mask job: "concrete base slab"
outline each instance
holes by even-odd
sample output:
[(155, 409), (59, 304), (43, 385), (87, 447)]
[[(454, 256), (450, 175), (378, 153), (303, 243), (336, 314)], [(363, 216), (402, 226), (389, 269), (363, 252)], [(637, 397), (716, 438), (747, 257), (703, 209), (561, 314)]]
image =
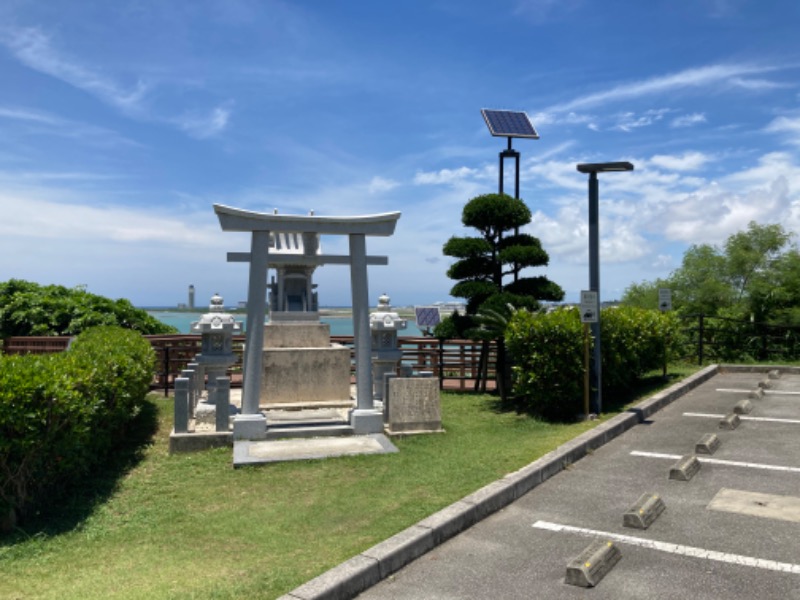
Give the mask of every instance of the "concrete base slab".
[(395, 453), (399, 450), (382, 434), (339, 437), (261, 441), (238, 440), (234, 442), (234, 467), (248, 465), (299, 460), (309, 460), (351, 455)]
[(192, 452), (227, 446), (232, 446), (232, 434), (229, 432), (197, 432), (177, 433), (172, 430), (169, 442), (169, 453)]

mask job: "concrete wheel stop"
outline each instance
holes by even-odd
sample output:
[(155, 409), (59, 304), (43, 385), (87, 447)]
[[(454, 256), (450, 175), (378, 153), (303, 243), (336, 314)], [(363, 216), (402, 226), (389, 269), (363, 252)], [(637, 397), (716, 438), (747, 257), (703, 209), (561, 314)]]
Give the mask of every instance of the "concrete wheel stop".
[(587, 588), (596, 586), (619, 561), (621, 557), (621, 553), (619, 549), (613, 542), (604, 540), (595, 540), (567, 565), (565, 583), (571, 585)]

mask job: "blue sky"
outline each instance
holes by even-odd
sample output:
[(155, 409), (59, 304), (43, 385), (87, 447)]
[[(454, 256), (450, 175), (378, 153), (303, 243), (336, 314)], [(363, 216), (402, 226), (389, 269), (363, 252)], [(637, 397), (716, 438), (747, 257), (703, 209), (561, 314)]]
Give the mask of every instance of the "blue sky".
[[(522, 154), (521, 195), (535, 216), (527, 231), (542, 240), (551, 264), (530, 274), (545, 274), (564, 288), (571, 302), (588, 286), (587, 181), (575, 168), (576, 163), (631, 160), (635, 172), (600, 175), (601, 298), (617, 299), (629, 284), (670, 274), (692, 243), (718, 244), (753, 221), (800, 229), (800, 4), (794, 0), (604, 0), (464, 0), (352, 1), (192, 0), (39, 1), (5, 0), (0, 8), (0, 281), (13, 277), (68, 286), (86, 285), (91, 292), (130, 299), (137, 305), (171, 305), (185, 301), (188, 284), (195, 284), (199, 304), (218, 291), (230, 304), (246, 298), (247, 266), (225, 262), (227, 251), (248, 251), (248, 237), (221, 231), (212, 204), (296, 214), (355, 215), (402, 211), (394, 237), (368, 239), (369, 253), (389, 256), (389, 266), (369, 268), (370, 297), (387, 292), (396, 306), (451, 300), (442, 245), (452, 235), (471, 234), (460, 223), (461, 208), (473, 196), (497, 191), (498, 154), (507, 142), (490, 136), (480, 114), (481, 107), (527, 111), (542, 139), (513, 141)], [(349, 305), (349, 274), (346, 267), (324, 266), (316, 274), (322, 305)], [(324, 252), (346, 253), (345, 239), (324, 238)]]

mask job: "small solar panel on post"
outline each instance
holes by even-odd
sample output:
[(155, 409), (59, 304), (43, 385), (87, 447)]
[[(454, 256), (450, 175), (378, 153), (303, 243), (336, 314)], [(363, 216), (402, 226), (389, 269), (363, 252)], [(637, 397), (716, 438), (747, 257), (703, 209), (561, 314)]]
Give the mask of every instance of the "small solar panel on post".
[(492, 135), (498, 137), (506, 137), (510, 138), (517, 137), (522, 138), (539, 139), (539, 136), (528, 116), (525, 112), (485, 109), (481, 109), (482, 114)]
[(492, 136), (499, 137), (506, 137), (508, 141), (508, 148), (500, 153), (499, 172), (499, 193), (503, 195), (504, 173), (504, 159), (512, 157), (515, 161), (515, 198), (519, 200), (519, 165), (520, 153), (512, 148), (512, 138), (518, 138), (539, 139), (539, 135), (529, 117), (525, 112), (517, 111), (486, 109), (480, 110)]
[[(527, 114), (521, 111), (486, 109), (480, 110), (492, 136), (499, 137), (506, 137), (508, 141), (507, 149), (499, 153), (499, 194), (504, 194), (504, 160), (512, 157), (515, 161), (515, 199), (519, 199), (519, 171), (520, 153), (512, 148), (512, 138), (518, 138), (539, 139), (539, 135)], [(518, 273), (515, 266), (514, 273), (514, 282), (518, 280)], [(515, 235), (519, 235), (519, 230), (515, 227)]]

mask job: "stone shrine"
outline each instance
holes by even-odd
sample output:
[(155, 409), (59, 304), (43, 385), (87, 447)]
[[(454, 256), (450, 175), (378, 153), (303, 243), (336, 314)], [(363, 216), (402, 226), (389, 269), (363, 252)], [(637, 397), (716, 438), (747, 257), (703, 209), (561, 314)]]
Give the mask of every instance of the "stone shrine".
[[(269, 268), (285, 268), (282, 289), (280, 279), (276, 283), (274, 299), (278, 313), (290, 313), (279, 317), (287, 316), (288, 323), (303, 320), (317, 322), (311, 273), (298, 268), (332, 264), (349, 265), (352, 300), (356, 377), (356, 406), (349, 412), (349, 423), (355, 435), (383, 432), (383, 414), (374, 406), (371, 363), (371, 341), (369, 327), (367, 265), (388, 265), (387, 257), (366, 255), (366, 236), (392, 236), (400, 212), (350, 217), (286, 215), (253, 212), (216, 204), (214, 208), (223, 231), (246, 232), (251, 235), (249, 252), (233, 252), (228, 254), (228, 261), (249, 263), (246, 340), (242, 402), (242, 412), (234, 418), (233, 440), (261, 440), (267, 437), (267, 416), (259, 409), (262, 390), (269, 386), (264, 367), (267, 272)], [(316, 241), (320, 235), (344, 235), (348, 237), (349, 251), (348, 255), (325, 255), (320, 253)], [(296, 339), (298, 332), (317, 330), (313, 344), (319, 343), (319, 328), (313, 327), (305, 330), (295, 329), (292, 336)], [(281, 254), (281, 242), (287, 239), (287, 253)], [(274, 373), (271, 378), (282, 378), (282, 374)], [(300, 317), (293, 313), (312, 313)]]
[(264, 325), (263, 371), (258, 404), (264, 408), (276, 405), (306, 405), (351, 404), (350, 383), (351, 364), (349, 347), (330, 343), (329, 325), (319, 321), (318, 303), (313, 276), (316, 266), (308, 261), (319, 256), (321, 250), (319, 235), (313, 233), (273, 232), (270, 238), (270, 257), (281, 257), (281, 262), (267, 264), (276, 270), (277, 278), (273, 277), (269, 287), (270, 322)]

